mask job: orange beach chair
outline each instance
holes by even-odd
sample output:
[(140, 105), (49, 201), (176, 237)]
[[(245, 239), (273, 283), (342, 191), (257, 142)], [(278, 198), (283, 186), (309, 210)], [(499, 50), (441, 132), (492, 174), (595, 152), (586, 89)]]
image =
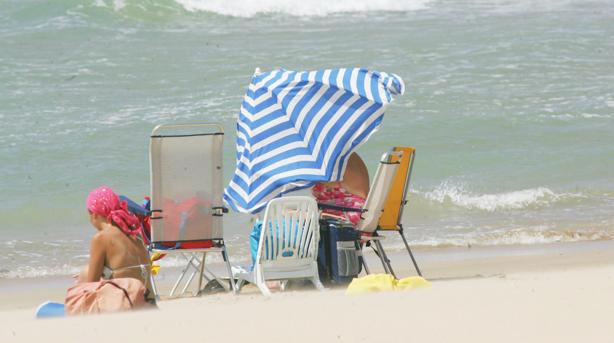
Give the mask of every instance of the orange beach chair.
[[(403, 208), (407, 203), (407, 197), (412, 170), (416, 152), (414, 147), (394, 147), (391, 151), (403, 153), (402, 155), (396, 154), (391, 155), (394, 162), (400, 162), (390, 190), (384, 206), (383, 212), (379, 220), (377, 231), (395, 231), (399, 233), (404, 243), (406, 249), (413, 263), (415, 269), (418, 275), (422, 276), (421, 272), (405, 237), (402, 219)], [(386, 258), (386, 265), (394, 276), (389, 260)], [(380, 244), (380, 249), (383, 249)]]

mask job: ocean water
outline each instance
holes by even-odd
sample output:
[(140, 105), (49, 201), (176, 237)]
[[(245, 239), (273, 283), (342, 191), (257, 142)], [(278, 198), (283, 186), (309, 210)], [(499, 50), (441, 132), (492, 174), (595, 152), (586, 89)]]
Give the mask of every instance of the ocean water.
[[(397, 98), (386, 114), (382, 128), (359, 150), (373, 174), (378, 156), (394, 145), (410, 145), (418, 148), (408, 206), (403, 219), (409, 241), (419, 247), (526, 244), (614, 238), (614, 2), (607, 0), (588, 1), (426, 0), (345, 0), (341, 1), (247, 0), (105, 0), (5, 0), (0, 7), (0, 249), (0, 278), (30, 277), (71, 274), (87, 261), (89, 239), (94, 232), (87, 220), (84, 199), (91, 189), (104, 183), (137, 200), (148, 193), (148, 134), (156, 124), (178, 122), (220, 122), (226, 129), (224, 165), (226, 181), (234, 168), (234, 125), (244, 91), (255, 68), (302, 70), (359, 66), (399, 74), (406, 82), (406, 95)], [(249, 217), (231, 213), (224, 222), (233, 260), (246, 260)], [(400, 248), (398, 239), (387, 244)]]

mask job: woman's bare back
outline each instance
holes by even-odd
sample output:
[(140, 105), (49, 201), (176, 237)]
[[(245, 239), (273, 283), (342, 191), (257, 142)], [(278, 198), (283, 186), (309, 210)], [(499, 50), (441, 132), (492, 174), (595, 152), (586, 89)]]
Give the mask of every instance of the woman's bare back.
[(119, 229), (113, 226), (110, 226), (101, 231), (100, 234), (103, 238), (105, 254), (105, 266), (113, 270), (112, 278), (132, 277), (140, 280), (147, 284), (149, 278), (143, 275), (140, 265), (149, 266), (150, 264), (147, 251), (142, 241), (136, 236), (129, 236), (125, 234)]

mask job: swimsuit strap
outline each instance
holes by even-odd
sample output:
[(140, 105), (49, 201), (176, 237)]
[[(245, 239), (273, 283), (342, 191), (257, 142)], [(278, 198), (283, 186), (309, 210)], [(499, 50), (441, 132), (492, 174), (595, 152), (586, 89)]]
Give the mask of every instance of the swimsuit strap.
[(106, 266), (104, 266), (102, 276), (102, 278), (107, 280), (111, 279), (114, 271), (110, 267)]
[(129, 269), (139, 268), (141, 272), (141, 276), (145, 279), (147, 278), (149, 269), (149, 265), (147, 264), (138, 264), (140, 265), (136, 265), (119, 268), (115, 269), (111, 269), (110, 267), (104, 266), (103, 271), (103, 276), (101, 276), (105, 279), (111, 279), (113, 273), (119, 271)]

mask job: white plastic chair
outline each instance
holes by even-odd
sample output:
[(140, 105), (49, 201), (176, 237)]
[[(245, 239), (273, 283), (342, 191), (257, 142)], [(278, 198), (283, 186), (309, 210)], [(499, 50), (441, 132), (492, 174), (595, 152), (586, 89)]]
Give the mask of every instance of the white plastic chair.
[(274, 199), (269, 202), (265, 210), (255, 264), (252, 271), (239, 270), (235, 269), (234, 275), (237, 280), (237, 286), (239, 291), (245, 281), (255, 284), (265, 296), (270, 296), (271, 292), (266, 284), (267, 280), (309, 279), (318, 290), (325, 290), (318, 277), (317, 257), (319, 238), (319, 227), (317, 203), (313, 198), (305, 196), (294, 196)]

